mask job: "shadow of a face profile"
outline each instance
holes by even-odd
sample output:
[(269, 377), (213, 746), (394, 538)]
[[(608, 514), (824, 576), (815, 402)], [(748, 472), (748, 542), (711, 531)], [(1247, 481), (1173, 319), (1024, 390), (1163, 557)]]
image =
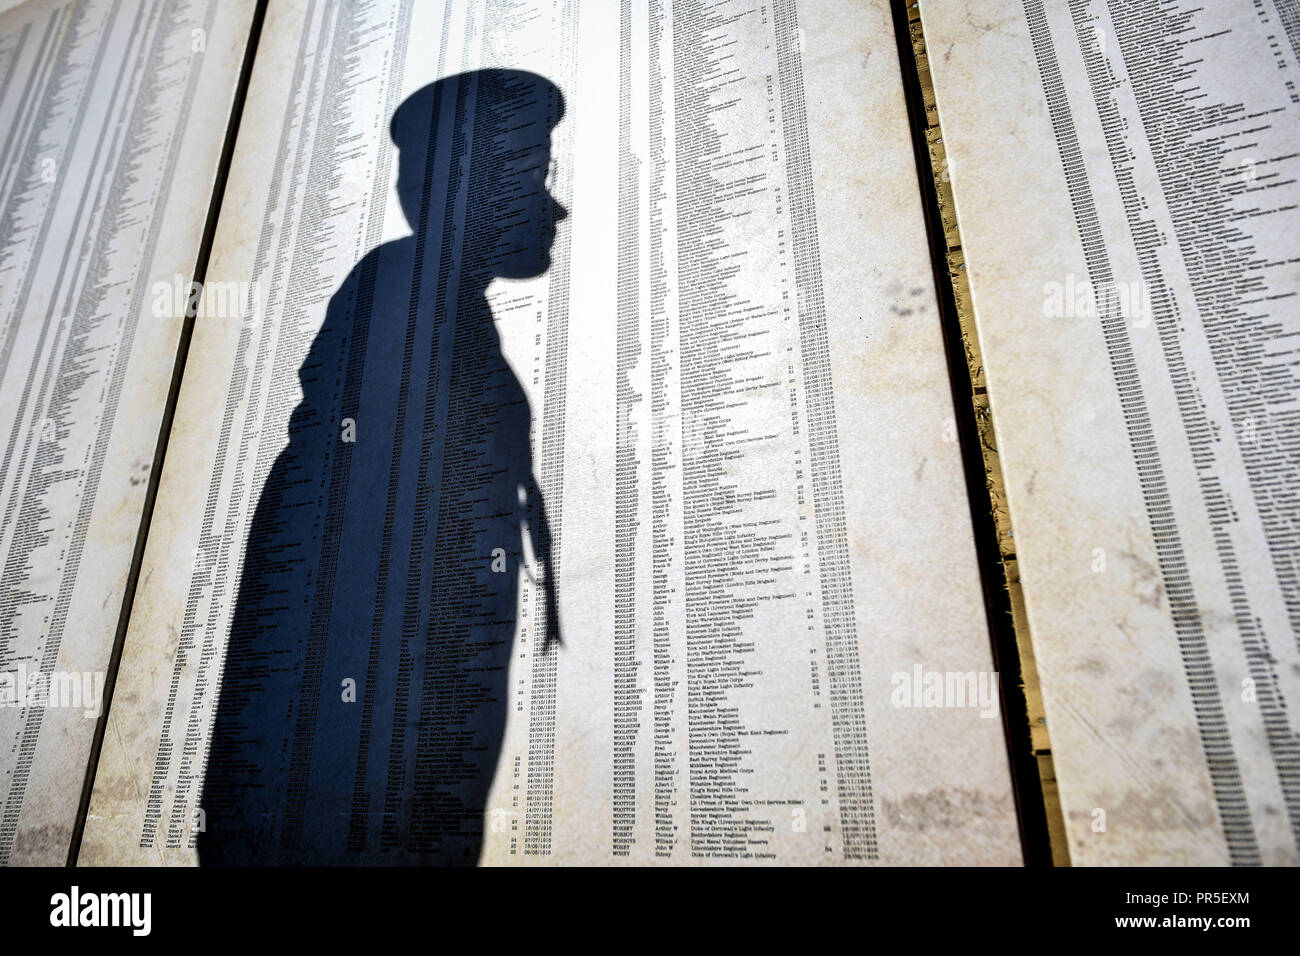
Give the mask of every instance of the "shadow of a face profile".
[(475, 863), (480, 855), (485, 805), (501, 749), (524, 537), (529, 535), (543, 581), (545, 613), (531, 623), (537, 653), (559, 640), (544, 506), (532, 472), (529, 400), (503, 355), (485, 292), (492, 279), (537, 277), (547, 271), (557, 223), (566, 213), (547, 191), (551, 131), (564, 113), (563, 96), (553, 84), (534, 73), (485, 69), (440, 80), (413, 93), (395, 112), (389, 128), (398, 152), (398, 194), (413, 235), (377, 247), (356, 265), (330, 301), (325, 319), (299, 372), (302, 398), (289, 420), (288, 442), (265, 474), (247, 542), (202, 796), (201, 864)]

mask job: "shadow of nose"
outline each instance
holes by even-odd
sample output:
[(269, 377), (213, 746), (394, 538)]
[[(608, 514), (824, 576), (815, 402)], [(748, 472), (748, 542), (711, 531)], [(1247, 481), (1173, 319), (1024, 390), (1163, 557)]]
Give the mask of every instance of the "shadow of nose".
[(553, 215), (553, 220), (557, 223), (568, 218), (568, 210), (557, 200), (552, 197)]

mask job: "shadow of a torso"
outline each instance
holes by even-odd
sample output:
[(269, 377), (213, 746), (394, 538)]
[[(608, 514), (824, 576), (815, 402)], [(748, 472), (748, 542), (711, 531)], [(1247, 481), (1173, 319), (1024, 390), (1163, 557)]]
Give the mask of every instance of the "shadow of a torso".
[(518, 488), (531, 486), (530, 412), (523, 389), (501, 354), (497, 333), (480, 287), (456, 294), (456, 321), (448, 321), (446, 278), (424, 276), (425, 295), (412, 293), (420, 278), (414, 237), (385, 244), (365, 257), (339, 289), (299, 374), (303, 397), (290, 419), (288, 443), (261, 480), (232, 627), (202, 800), (206, 826), (198, 841), (202, 864), (421, 862), (475, 863), (479, 855), (486, 795), (496, 769), (505, 719), (507, 666), (516, 627), (521, 510)]
[[(500, 756), (507, 706), (507, 669), (515, 636), (523, 534), (529, 533), (545, 594), (531, 627), (543, 650), (560, 639), (545, 508), (532, 472), (529, 407), (524, 390), (506, 361), (485, 293), (491, 281), (542, 277), (565, 209), (548, 191), (551, 131), (565, 113), (563, 95), (549, 80), (523, 70), (484, 69), (445, 78), (413, 92), (395, 111), (388, 129), (398, 153), (397, 195), (413, 236), (383, 245), (363, 257), (337, 291), (299, 372), (302, 400), (288, 417), (288, 443), (268, 468), (259, 454), (254, 475), (235, 474), (233, 484), (261, 489), (250, 528), (208, 757), (197, 843), (202, 864), (475, 863), (480, 855), (485, 805)], [(249, 413), (275, 427), (295, 397), (285, 383), (298, 325), (310, 320), (314, 304), (291, 299), (275, 331), (274, 359), (262, 353), (248, 391), (266, 405)], [(272, 436), (262, 435), (259, 447), (279, 449)]]

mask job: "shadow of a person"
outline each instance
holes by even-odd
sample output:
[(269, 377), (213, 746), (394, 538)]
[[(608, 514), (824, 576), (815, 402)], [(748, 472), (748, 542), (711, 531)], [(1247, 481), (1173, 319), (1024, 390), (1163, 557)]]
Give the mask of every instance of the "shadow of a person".
[(249, 532), (201, 799), (204, 826), (197, 839), (201, 864), (476, 863), (480, 854), (486, 800), (500, 753), (519, 605), (518, 580), (528, 539), (542, 585), (519, 634), (539, 654), (559, 641), (549, 527), (532, 467), (529, 402), (504, 355), (486, 292), (493, 279), (527, 279), (547, 272), (557, 224), (567, 213), (548, 191), (551, 131), (565, 112), (560, 90), (537, 74), (493, 68), (449, 77), (418, 90), (395, 111), (389, 130), (399, 153), (397, 192), (412, 235), (380, 246), (362, 258), (336, 293), (299, 374), (303, 398), (289, 420), (288, 443), (267, 472)]

